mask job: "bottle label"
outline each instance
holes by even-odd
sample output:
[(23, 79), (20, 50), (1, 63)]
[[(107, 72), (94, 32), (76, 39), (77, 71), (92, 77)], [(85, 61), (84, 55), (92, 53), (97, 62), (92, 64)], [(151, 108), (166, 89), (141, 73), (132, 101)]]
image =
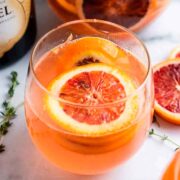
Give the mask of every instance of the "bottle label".
[(25, 32), (27, 27), (30, 15), (31, 5), (31, 0), (0, 0), (0, 57), (2, 57), (4, 53), (8, 51), (21, 39)]

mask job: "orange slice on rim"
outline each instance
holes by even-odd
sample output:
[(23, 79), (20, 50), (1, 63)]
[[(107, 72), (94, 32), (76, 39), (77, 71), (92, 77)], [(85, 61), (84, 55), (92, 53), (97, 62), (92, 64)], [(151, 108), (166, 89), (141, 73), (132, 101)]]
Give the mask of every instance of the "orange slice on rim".
[(50, 83), (49, 87), (49, 91), (55, 95), (66, 101), (71, 103), (60, 102), (56, 99), (51, 96), (47, 95), (45, 98), (45, 102), (47, 110), (52, 120), (54, 120), (59, 126), (68, 131), (79, 134), (84, 135), (89, 135), (93, 136), (109, 134), (109, 133), (114, 132), (126, 127), (131, 124), (136, 117), (138, 108), (137, 101), (137, 97), (128, 97), (126, 101), (121, 100), (125, 98), (135, 90), (135, 85), (127, 75), (119, 70), (112, 66), (106, 65), (102, 63), (96, 63), (77, 67), (59, 76)]
[(155, 66), (154, 69), (154, 73), (155, 93), (155, 110), (159, 116), (168, 121), (180, 125), (180, 60), (176, 59), (170, 61), (166, 61)]

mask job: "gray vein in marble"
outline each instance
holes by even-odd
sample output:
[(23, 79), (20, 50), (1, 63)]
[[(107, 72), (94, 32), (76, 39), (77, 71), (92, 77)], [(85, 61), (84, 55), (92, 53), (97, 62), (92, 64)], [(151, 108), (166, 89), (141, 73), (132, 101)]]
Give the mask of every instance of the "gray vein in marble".
[(160, 35), (148, 37), (144, 37), (142, 38), (140, 37), (141, 40), (148, 43), (149, 42), (162, 41), (166, 41), (174, 43), (180, 44), (180, 34), (175, 34), (177, 35), (173, 34), (166, 34), (164, 35)]

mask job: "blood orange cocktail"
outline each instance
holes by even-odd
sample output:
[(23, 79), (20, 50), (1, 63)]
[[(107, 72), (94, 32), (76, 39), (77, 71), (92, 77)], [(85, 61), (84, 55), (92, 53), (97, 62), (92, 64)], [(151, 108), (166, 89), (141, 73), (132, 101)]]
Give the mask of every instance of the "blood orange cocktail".
[(149, 24), (154, 21), (157, 16), (163, 11), (168, 4), (169, 0), (117, 0), (63, 0), (48, 0), (50, 6), (53, 10), (61, 19), (65, 21), (69, 21), (79, 19), (101, 19), (113, 22), (123, 26), (129, 28), (134, 31), (138, 31), (142, 29)]
[[(95, 174), (105, 172), (128, 159), (134, 154), (143, 142), (145, 138), (152, 119), (153, 93), (152, 73), (146, 51), (140, 41), (137, 40), (134, 35), (122, 28), (114, 24), (103, 21), (85, 20), (87, 21), (77, 21), (65, 24), (52, 31), (43, 37), (36, 46), (32, 55), (28, 80), (26, 88), (25, 103), (26, 116), (28, 128), (33, 141), (40, 151), (51, 161), (63, 169), (74, 173), (83, 174)], [(119, 29), (119, 33), (115, 35), (112, 31), (107, 34), (107, 29), (114, 28)], [(90, 29), (88, 23), (95, 26), (97, 31)], [(64, 36), (62, 42), (59, 36), (63, 34)], [(81, 25), (81, 33), (79, 28)], [(140, 61), (138, 57), (142, 58)]]

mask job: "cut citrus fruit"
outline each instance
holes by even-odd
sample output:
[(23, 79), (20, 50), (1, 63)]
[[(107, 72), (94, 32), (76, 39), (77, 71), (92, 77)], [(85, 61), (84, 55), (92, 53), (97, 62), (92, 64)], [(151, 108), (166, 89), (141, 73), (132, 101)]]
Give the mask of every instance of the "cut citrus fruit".
[(175, 155), (173, 159), (169, 165), (163, 176), (162, 180), (179, 180), (180, 178), (180, 150), (178, 150), (178, 151)]
[[(126, 53), (121, 49), (114, 43), (108, 40), (102, 38), (96, 37), (86, 37), (75, 40), (74, 40), (66, 44), (66, 48), (63, 48), (63, 50), (60, 57), (58, 58), (62, 59), (62, 63), (65, 59), (71, 59), (71, 60), (66, 62), (66, 64), (63, 64), (63, 68), (68, 67), (66, 68), (71, 67), (75, 65), (79, 65), (78, 66), (87, 64), (90, 62), (101, 62), (112, 65), (121, 58), (123, 58), (127, 60), (128, 61)], [(56, 48), (51, 51), (56, 54), (60, 48), (56, 46)]]
[(155, 93), (155, 110), (159, 116), (170, 122), (180, 125), (180, 61), (176, 60), (172, 60), (174, 61), (166, 61), (155, 66), (154, 69), (154, 73)]
[(107, 1), (101, 0), (90, 0), (92, 1), (84, 0), (76, 0), (77, 13), (80, 19), (100, 19), (110, 21), (121, 25), (131, 29), (132, 30), (137, 31), (142, 28), (146, 25), (150, 23), (163, 9), (165, 7), (169, 0), (163, 0), (159, 2), (159, 0), (130, 0), (132, 1), (126, 0), (105, 0)]
[(180, 46), (179, 46), (175, 48), (171, 53), (169, 57), (169, 59), (171, 59), (180, 58)]
[(129, 77), (125, 74), (112, 66), (106, 65), (102, 63), (93, 63), (95, 64), (84, 65), (73, 69), (59, 76), (50, 83), (49, 87), (49, 91), (64, 100), (71, 103), (60, 102), (54, 98), (50, 96), (46, 96), (45, 101), (47, 111), (52, 119), (61, 127), (66, 130), (72, 132), (79, 134), (95, 136), (97, 135), (108, 134), (112, 132), (117, 131), (122, 128), (130, 125), (135, 118), (137, 113), (137, 97), (128, 97), (126, 101), (120, 101), (125, 98), (135, 90), (135, 86)]
[(76, 14), (76, 10), (75, 1), (73, 0), (56, 0), (64, 9), (72, 13)]

